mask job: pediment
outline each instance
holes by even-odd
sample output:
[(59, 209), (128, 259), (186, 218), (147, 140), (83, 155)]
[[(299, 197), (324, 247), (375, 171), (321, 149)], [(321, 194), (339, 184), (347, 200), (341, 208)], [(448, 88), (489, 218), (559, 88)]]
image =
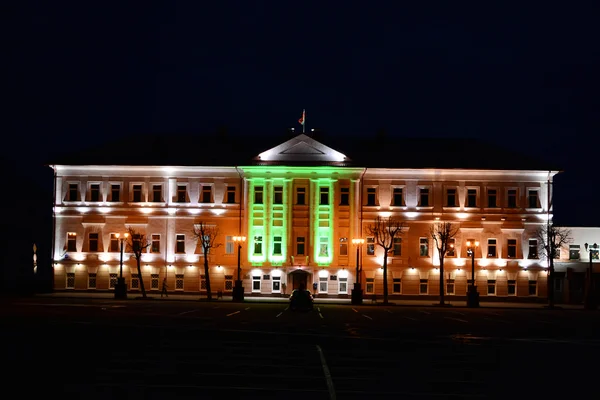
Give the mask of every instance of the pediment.
[(351, 161), (345, 155), (327, 146), (304, 134), (301, 134), (277, 146), (265, 151), (258, 155), (255, 159), (265, 162), (300, 162), (329, 163), (344, 162)]

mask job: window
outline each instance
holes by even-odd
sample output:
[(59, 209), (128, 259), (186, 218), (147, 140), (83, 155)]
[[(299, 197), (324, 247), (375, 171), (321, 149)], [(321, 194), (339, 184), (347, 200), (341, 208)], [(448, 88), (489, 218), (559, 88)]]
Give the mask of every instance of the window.
[(446, 257), (455, 257), (456, 255), (455, 250), (456, 240), (453, 238), (449, 238), (448, 240), (446, 252)]
[(151, 252), (154, 253), (160, 253), (160, 234), (152, 234), (151, 237)]
[(137, 185), (133, 185), (133, 202), (141, 202), (142, 200), (142, 185), (136, 184)]
[(185, 203), (187, 198), (187, 186), (185, 185), (177, 185), (177, 202), (181, 203)]
[(328, 238), (326, 237), (320, 237), (319, 240), (319, 255), (320, 257), (324, 257), (328, 256)]
[(403, 188), (399, 188), (397, 187), (393, 189), (393, 196), (392, 200), (394, 206), (402, 206), (404, 205), (403, 198)]
[(282, 253), (282, 237), (280, 236), (274, 236), (273, 239), (274, 243), (273, 244), (273, 255), (281, 255)]
[(272, 292), (275, 293), (280, 293), (281, 291), (281, 277), (279, 276), (273, 276), (272, 283)]
[(397, 293), (397, 294), (401, 293), (401, 292), (402, 287), (401, 278), (393, 278), (392, 293)]
[(263, 186), (256, 186), (254, 190), (254, 204), (263, 204)]
[(468, 189), (467, 192), (467, 207), (477, 207), (477, 189)]
[(89, 273), (88, 276), (88, 288), (91, 289), (96, 289), (97, 285), (97, 274), (95, 273)]
[(376, 188), (367, 188), (367, 206), (375, 206), (376, 204)]
[(320, 205), (329, 205), (329, 188), (327, 187), (320, 187)]
[(73, 252), (77, 251), (76, 244), (77, 234), (73, 232), (69, 232), (68, 234), (67, 232), (67, 251), (72, 252)]
[(119, 202), (120, 200), (120, 185), (116, 184), (111, 184), (111, 201), (114, 202)]
[(139, 289), (140, 285), (139, 280), (139, 275), (137, 274), (132, 274), (131, 276), (130, 287), (133, 290), (135, 290)]
[(455, 280), (453, 279), (448, 279), (446, 282), (446, 294), (450, 295), (454, 295), (455, 293)]
[(339, 255), (342, 256), (347, 256), (348, 254), (348, 239), (345, 237), (343, 237), (339, 239), (340, 242), (339, 247), (340, 245), (339, 251)]
[(155, 202), (162, 202), (162, 185), (153, 185), (152, 188), (152, 201)]
[(159, 274), (151, 274), (151, 290), (158, 290), (159, 288)]
[(232, 204), (235, 203), (236, 191), (236, 187), (234, 186), (227, 186), (226, 197), (226, 203)]
[(428, 280), (426, 279), (420, 279), (419, 292), (419, 294), (428, 294)]
[(232, 291), (233, 287), (233, 275), (226, 275), (224, 276), (225, 280), (225, 285), (224, 290), (227, 291)]
[(402, 238), (398, 237), (394, 237), (393, 242), (393, 255), (397, 257), (400, 257), (402, 254)]
[(517, 256), (517, 240), (515, 239), (508, 239), (507, 242), (507, 258), (516, 258)]
[(133, 234), (132, 237), (132, 242), (133, 251), (136, 252), (140, 252), (144, 250), (142, 247), (143, 247), (143, 245), (141, 241), (142, 237), (141, 234)]
[(374, 292), (374, 278), (366, 278), (366, 293), (369, 294), (373, 294)]
[(261, 277), (260, 275), (256, 275), (252, 277), (252, 292), (260, 292), (261, 290)]
[(429, 198), (429, 189), (427, 188), (420, 188), (419, 191), (419, 206), (423, 207), (427, 207), (430, 205)]
[(274, 188), (274, 192), (273, 203), (276, 204), (283, 204), (283, 187), (281, 186), (275, 186)]
[(536, 239), (529, 239), (528, 246), (529, 251), (528, 254), (528, 258), (531, 259), (537, 259), (538, 257), (538, 240)]
[(90, 201), (93, 202), (99, 202), (100, 200), (100, 184), (91, 184), (90, 187)]
[(572, 260), (579, 260), (580, 258), (580, 245), (570, 245), (569, 248), (569, 259)]
[(178, 253), (185, 253), (185, 235), (181, 234), (177, 234), (176, 237), (176, 248), (175, 252)]
[(496, 293), (496, 280), (488, 280), (487, 283), (487, 294), (490, 295), (495, 295)]
[(74, 289), (75, 285), (75, 273), (66, 273), (66, 288), (69, 289)]
[(557, 277), (557, 278), (554, 279), (554, 287), (555, 291), (562, 291), (563, 289), (563, 281), (562, 279)]
[(349, 205), (349, 188), (347, 187), (343, 187), (341, 188), (340, 201), (340, 205), (345, 206)]
[(225, 253), (229, 255), (235, 254), (234, 253), (235, 248), (234, 245), (233, 236), (226, 236), (226, 240)]
[(338, 283), (338, 293), (341, 294), (347, 294), (348, 292), (348, 278), (345, 277), (343, 278), (340, 277)]
[(488, 189), (488, 208), (493, 208), (497, 207), (497, 190), (495, 189)]
[(299, 205), (305, 205), (306, 197), (306, 188), (302, 187), (298, 187), (297, 189), (296, 187), (296, 204)]
[(375, 241), (374, 237), (367, 237), (367, 241), (366, 239), (367, 245), (366, 244), (367, 255), (373, 256), (374, 254), (375, 256)]
[(451, 189), (447, 189), (446, 198), (447, 196), (447, 207), (456, 207), (456, 189), (454, 188), (449, 188)]
[(496, 246), (497, 242), (496, 239), (488, 239), (488, 252), (487, 257), (489, 258), (493, 258), (497, 257), (497, 250)]
[(262, 253), (262, 247), (263, 237), (261, 236), (254, 236), (254, 254), (257, 255), (261, 255)]
[(328, 291), (328, 278), (326, 277), (319, 277), (319, 293), (327, 293)]
[(71, 183), (73, 184), (69, 184), (68, 189), (68, 200), (71, 201), (78, 201), (79, 197), (78, 190), (79, 185), (75, 183)]
[(509, 280), (507, 281), (508, 289), (508, 295), (514, 296), (515, 294), (516, 296), (516, 280)]
[(304, 255), (305, 253), (305, 238), (303, 237), (297, 237), (296, 240), (296, 255)]
[(175, 290), (179, 290), (180, 291), (184, 290), (184, 274), (176, 274), (175, 277)]
[(205, 290), (207, 289), (206, 282), (206, 276), (204, 275), (200, 275), (200, 288), (201, 290)]
[(116, 285), (117, 281), (117, 276), (119, 276), (115, 273), (110, 273), (109, 276), (109, 287), (110, 289), (114, 289)]
[(419, 240), (419, 248), (420, 256), (423, 257), (427, 257), (429, 252), (428, 238), (421, 237)]
[(510, 208), (517, 208), (517, 190), (515, 189), (508, 189), (507, 192), (507, 207)]
[(212, 203), (212, 187), (208, 185), (203, 185), (202, 188), (202, 203)]
[(99, 234), (97, 233), (89, 233), (89, 252), (98, 252), (99, 242), (98, 244), (99, 238)]
[(592, 260), (598, 260), (599, 258), (599, 250), (597, 249), (590, 249), (590, 256)]
[(118, 239), (117, 234), (113, 233), (111, 233), (110, 236), (110, 252), (119, 252), (120, 250), (119, 237)]
[(528, 207), (531, 208), (538, 208), (540, 207), (538, 195), (538, 191), (536, 190), (528, 190)]
[(529, 280), (528, 285), (529, 291), (529, 295), (532, 296), (536, 296), (537, 294), (537, 281), (535, 280)]

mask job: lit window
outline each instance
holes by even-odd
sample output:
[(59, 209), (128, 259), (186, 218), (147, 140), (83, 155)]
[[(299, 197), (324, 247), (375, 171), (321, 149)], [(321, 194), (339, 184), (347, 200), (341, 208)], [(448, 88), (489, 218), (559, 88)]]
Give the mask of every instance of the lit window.
[(488, 258), (493, 258), (497, 257), (497, 252), (496, 243), (497, 245), (496, 239), (488, 239), (488, 255), (487, 253)]

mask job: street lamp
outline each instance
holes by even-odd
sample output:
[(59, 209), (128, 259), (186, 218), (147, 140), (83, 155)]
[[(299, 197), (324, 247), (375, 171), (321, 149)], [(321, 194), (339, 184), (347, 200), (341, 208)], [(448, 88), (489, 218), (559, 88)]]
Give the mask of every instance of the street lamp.
[(360, 238), (355, 238), (357, 239), (352, 239), (352, 243), (356, 246), (356, 280), (354, 284), (354, 288), (352, 292), (351, 299), (351, 303), (358, 305), (362, 304), (362, 292), (360, 280), (360, 248), (364, 243), (364, 239)]
[(585, 309), (593, 310), (597, 308), (597, 306), (594, 295), (593, 274), (593, 257), (594, 253), (598, 254), (597, 253), (600, 246), (595, 243), (593, 245), (589, 245), (585, 242), (584, 246), (589, 255), (589, 273), (588, 278), (587, 291), (584, 306)]
[(244, 290), (242, 282), (241, 271), (241, 253), (242, 243), (246, 241), (246, 236), (234, 236), (233, 239), (234, 242), (237, 243), (238, 250), (237, 265), (237, 279), (233, 291), (233, 301), (240, 302), (244, 301)]
[(479, 245), (479, 241), (470, 242), (472, 241), (467, 241), (467, 255), (471, 257), (472, 264), (471, 277), (471, 284), (467, 293), (467, 307), (479, 307), (479, 294), (477, 291), (475, 284), (475, 253), (476, 249)]
[(120, 242), (120, 271), (115, 288), (115, 294), (114, 292), (115, 299), (127, 299), (127, 290), (124, 277), (123, 276), (123, 261), (124, 243), (127, 239), (129, 235), (128, 232), (124, 234), (122, 238), (118, 232), (115, 236)]

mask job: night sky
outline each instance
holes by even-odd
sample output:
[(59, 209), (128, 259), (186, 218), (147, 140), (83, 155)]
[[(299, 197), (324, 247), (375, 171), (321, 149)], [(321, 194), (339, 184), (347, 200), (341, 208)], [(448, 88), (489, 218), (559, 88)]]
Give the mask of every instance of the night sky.
[[(403, 137), (479, 138), (562, 164), (565, 172), (556, 177), (555, 222), (564, 225), (600, 225), (598, 173), (600, 118), (599, 2), (520, 2), (514, 7), (505, 4), (440, 2), (347, 1), (174, 1), (156, 2), (20, 1), (4, 7), (5, 56), (3, 64), (10, 70), (4, 74), (5, 118), (3, 165), (21, 188), (32, 191), (25, 216), (51, 215), (52, 173), (44, 164), (61, 154), (135, 135), (180, 133), (204, 135), (225, 129), (232, 135), (285, 135), (288, 128), (302, 129), (297, 120), (306, 108), (308, 129), (315, 128), (338, 141), (349, 135), (372, 135), (384, 128), (388, 135)], [(31, 229), (34, 239), (48, 236), (52, 231)]]

